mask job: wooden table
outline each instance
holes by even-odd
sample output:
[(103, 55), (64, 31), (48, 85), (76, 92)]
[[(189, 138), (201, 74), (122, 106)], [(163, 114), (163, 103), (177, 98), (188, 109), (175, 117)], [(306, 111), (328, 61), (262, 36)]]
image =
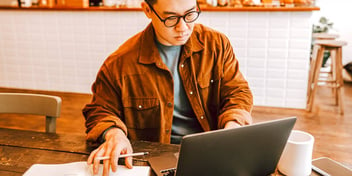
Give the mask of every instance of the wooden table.
[[(88, 147), (86, 143), (85, 135), (65, 134), (52, 134), (41, 132), (26, 131), (10, 129), (0, 128), (0, 175), (13, 176), (21, 176), (31, 165), (39, 163), (42, 164), (56, 164), (80, 161), (86, 161), (90, 153), (93, 149)], [(134, 165), (148, 165), (147, 160), (149, 157), (158, 156), (166, 152), (179, 152), (179, 145), (164, 144), (142, 141), (131, 141), (134, 151), (135, 152), (149, 152), (149, 155), (137, 157), (134, 157)]]
[[(85, 135), (65, 134), (52, 134), (41, 132), (28, 131), (0, 128), (0, 176), (21, 176), (31, 165), (40, 163), (41, 164), (57, 164), (81, 161), (86, 161), (90, 153), (94, 149), (89, 147), (86, 143)], [(134, 157), (133, 165), (137, 165), (144, 166), (148, 165), (148, 158), (161, 155), (170, 152), (175, 153), (179, 151), (179, 145), (165, 144), (143, 141), (131, 141), (135, 153), (136, 152), (149, 152), (149, 155)], [(311, 176), (316, 176), (320, 174), (312, 172)], [(277, 176), (282, 175), (277, 172), (273, 175)]]

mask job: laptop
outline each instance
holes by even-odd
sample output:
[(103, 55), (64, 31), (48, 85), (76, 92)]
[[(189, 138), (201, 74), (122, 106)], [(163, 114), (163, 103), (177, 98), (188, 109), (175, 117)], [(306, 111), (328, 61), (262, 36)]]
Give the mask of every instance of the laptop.
[(238, 128), (217, 130), (188, 135), (182, 138), (179, 154), (170, 153), (155, 157), (150, 158), (148, 161), (156, 175), (161, 176), (169, 176), (173, 175), (180, 176), (193, 176), (197, 175), (208, 176), (235, 176), (269, 175), (275, 172), (276, 167), (291, 131), (296, 121), (296, 116), (287, 118), (259, 123)]

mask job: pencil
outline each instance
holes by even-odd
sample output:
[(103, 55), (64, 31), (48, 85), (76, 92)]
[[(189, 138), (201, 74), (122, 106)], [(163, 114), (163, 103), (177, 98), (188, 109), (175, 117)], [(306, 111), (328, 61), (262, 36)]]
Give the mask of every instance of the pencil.
[[(120, 158), (130, 157), (137, 156), (147, 155), (150, 153), (148, 152), (140, 152), (136, 153), (128, 154), (123, 154), (118, 157)], [(110, 156), (104, 156), (102, 157), (97, 157), (94, 159), (101, 160), (105, 160), (110, 159)]]

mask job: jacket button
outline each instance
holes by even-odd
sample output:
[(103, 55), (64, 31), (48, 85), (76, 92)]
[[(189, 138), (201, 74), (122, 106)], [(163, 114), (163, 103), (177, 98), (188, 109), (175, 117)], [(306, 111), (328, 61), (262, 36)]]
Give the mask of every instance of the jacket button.
[(138, 105), (138, 108), (141, 109), (142, 107), (142, 105)]
[(212, 83), (215, 81), (211, 80), (209, 81)]
[(202, 119), (204, 119), (204, 116), (199, 117)]
[(181, 64), (182, 69), (184, 66), (184, 64)]
[(189, 94), (192, 95), (193, 93), (193, 91), (190, 91)]
[(170, 101), (167, 105), (168, 107), (172, 107), (172, 103)]

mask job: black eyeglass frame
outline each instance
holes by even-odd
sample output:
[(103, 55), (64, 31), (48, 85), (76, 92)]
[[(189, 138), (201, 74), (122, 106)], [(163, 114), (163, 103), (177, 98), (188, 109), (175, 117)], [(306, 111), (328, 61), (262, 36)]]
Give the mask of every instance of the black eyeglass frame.
[[(145, 1), (151, 9), (154, 12), (161, 22), (163, 22), (166, 27), (170, 28), (175, 26), (179, 23), (180, 19), (180, 18), (184, 18), (182, 19), (187, 23), (191, 23), (197, 20), (201, 12), (201, 10), (197, 1), (197, 4), (196, 2), (198, 10), (196, 11), (191, 11), (182, 16), (170, 16), (164, 19), (161, 18), (152, 6), (151, 4), (150, 4), (146, 1)], [(197, 17), (194, 19), (190, 21), (186, 21), (186, 16), (192, 13), (197, 13)], [(177, 19), (176, 23), (170, 26), (167, 25), (166, 22), (169, 18), (170, 19), (173, 18), (177, 18)]]

